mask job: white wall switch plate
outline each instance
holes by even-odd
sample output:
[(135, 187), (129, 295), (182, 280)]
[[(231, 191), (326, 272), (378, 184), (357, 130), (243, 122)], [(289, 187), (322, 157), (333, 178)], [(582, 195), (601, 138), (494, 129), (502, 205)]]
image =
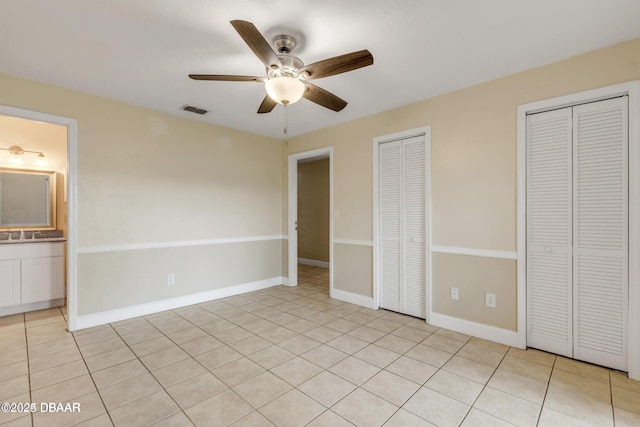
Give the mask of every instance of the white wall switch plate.
[(173, 274), (168, 274), (167, 279), (167, 284), (170, 285), (174, 285), (175, 283), (175, 275)]
[(454, 300), (459, 300), (459, 292), (458, 288), (451, 288), (451, 299)]

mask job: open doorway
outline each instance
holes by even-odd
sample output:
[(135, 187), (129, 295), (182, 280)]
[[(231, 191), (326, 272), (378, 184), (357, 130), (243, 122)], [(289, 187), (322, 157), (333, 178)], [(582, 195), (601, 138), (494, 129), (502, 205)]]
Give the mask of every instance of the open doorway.
[(333, 288), (332, 271), (332, 237), (333, 223), (332, 219), (333, 205), (332, 176), (332, 147), (289, 155), (289, 214), (288, 218), (289, 232), (289, 247), (288, 262), (289, 286), (301, 285), (323, 290), (330, 296)]
[(312, 286), (329, 294), (329, 203), (330, 199), (329, 184), (329, 156), (320, 159), (314, 158), (302, 159), (298, 161), (297, 192), (298, 248), (298, 284)]
[[(72, 331), (77, 309), (75, 278), (75, 174), (77, 138), (77, 122), (72, 119), (0, 105), (0, 145), (1, 149), (0, 167), (11, 174), (24, 175), (47, 175), (49, 190), (45, 192), (46, 222), (22, 221), (12, 222), (3, 228), (9, 239), (19, 239), (39, 250), (37, 258), (30, 258), (33, 254), (28, 250), (22, 250), (20, 260), (12, 261), (21, 273), (13, 276), (12, 285), (21, 289), (12, 305), (4, 308), (15, 313), (61, 306), (68, 323), (68, 328)], [(24, 203), (16, 208), (22, 216), (33, 206), (32, 198), (22, 197)], [(15, 214), (7, 205), (4, 213)], [(11, 253), (14, 246), (6, 245), (5, 249)], [(42, 256), (41, 251), (46, 251), (47, 257)], [(24, 243), (21, 248), (28, 248)]]

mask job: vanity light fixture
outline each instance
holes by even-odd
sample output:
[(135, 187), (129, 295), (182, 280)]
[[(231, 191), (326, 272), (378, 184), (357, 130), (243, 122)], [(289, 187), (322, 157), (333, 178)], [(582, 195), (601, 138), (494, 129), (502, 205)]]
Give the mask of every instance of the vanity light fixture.
[(4, 148), (0, 147), (0, 151), (1, 150), (9, 151), (10, 154), (9, 163), (15, 165), (24, 165), (24, 154), (27, 153), (37, 154), (36, 158), (33, 163), (36, 166), (47, 166), (48, 164), (43, 153), (38, 151), (25, 150), (19, 146), (15, 145), (8, 148)]

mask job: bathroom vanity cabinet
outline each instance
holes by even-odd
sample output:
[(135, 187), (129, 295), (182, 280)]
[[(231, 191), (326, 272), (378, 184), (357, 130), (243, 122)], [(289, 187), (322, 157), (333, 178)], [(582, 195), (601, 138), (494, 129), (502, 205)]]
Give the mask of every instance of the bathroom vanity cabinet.
[(64, 241), (28, 242), (20, 242), (0, 244), (0, 315), (5, 315), (54, 307), (64, 305), (65, 292), (64, 267)]

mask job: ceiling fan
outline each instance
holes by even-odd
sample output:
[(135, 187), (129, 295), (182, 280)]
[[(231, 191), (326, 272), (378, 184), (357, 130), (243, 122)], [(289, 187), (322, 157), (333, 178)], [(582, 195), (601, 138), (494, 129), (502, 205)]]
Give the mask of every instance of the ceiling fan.
[(296, 102), (303, 97), (317, 104), (335, 111), (340, 111), (346, 106), (347, 102), (328, 91), (310, 83), (307, 81), (335, 75), (365, 67), (373, 64), (373, 55), (367, 50), (362, 50), (326, 59), (306, 66), (300, 59), (291, 54), (296, 44), (296, 40), (292, 37), (287, 35), (276, 36), (273, 40), (275, 51), (254, 25), (250, 22), (239, 20), (232, 20), (231, 24), (251, 49), (266, 67), (267, 77), (253, 76), (189, 74), (190, 79), (197, 80), (254, 82), (264, 82), (267, 93), (257, 112), (262, 113), (270, 113), (278, 103), (286, 106)]

